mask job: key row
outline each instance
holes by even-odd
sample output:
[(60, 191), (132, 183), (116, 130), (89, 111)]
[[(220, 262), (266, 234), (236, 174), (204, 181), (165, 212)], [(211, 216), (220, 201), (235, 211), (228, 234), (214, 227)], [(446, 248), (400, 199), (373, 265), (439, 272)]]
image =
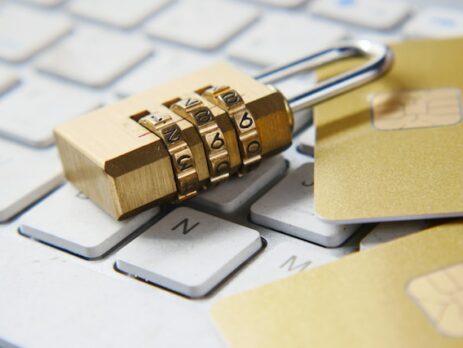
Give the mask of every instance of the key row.
[[(326, 17), (372, 29), (383, 30), (390, 29), (399, 25), (413, 12), (413, 8), (404, 1), (391, 1), (387, 3), (377, 0), (319, 0), (310, 2), (308, 8), (309, 12), (322, 17)], [(72, 14), (124, 29), (132, 28), (140, 24), (148, 17), (169, 4), (170, 0), (158, 0), (154, 1), (140, 0), (129, 6), (122, 0), (100, 0), (97, 4), (90, 0), (78, 0), (71, 3), (67, 8)], [(260, 15), (259, 11), (254, 7), (232, 2), (203, 1), (204, 5), (198, 7), (198, 4), (170, 4), (170, 8), (155, 19), (164, 19), (165, 23), (161, 23), (156, 26), (152, 20), (154, 28), (158, 29), (163, 33), (162, 29), (169, 24), (173, 15), (182, 23), (191, 18), (189, 14), (193, 10), (205, 18), (211, 18), (210, 13), (215, 15), (211, 17), (219, 17), (216, 28), (225, 21), (234, 22), (238, 26), (234, 17), (230, 18), (230, 13), (241, 19), (245, 13), (252, 13), (250, 17), (254, 20)], [(303, 4), (305, 0), (282, 1), (278, 0), (258, 0), (270, 4), (290, 7)], [(188, 23), (189, 27), (202, 28), (206, 27), (199, 18), (197, 22)], [(431, 9), (434, 19), (442, 16), (436, 8)], [(443, 18), (455, 18), (454, 13), (448, 11)], [(60, 1), (58, 0), (34, 0), (38, 1)], [(158, 36), (156, 29), (154, 34)], [(106, 10), (111, 7), (111, 11)]]
[[(251, 259), (263, 246), (261, 237), (257, 231), (190, 208), (182, 207), (176, 209), (154, 224), (150, 223), (160, 212), (157, 208), (150, 210), (123, 222), (114, 221), (70, 185), (65, 185), (50, 197), (27, 213), (20, 220), (20, 233), (77, 255), (92, 258), (107, 254), (111, 250), (122, 244), (122, 248), (115, 255), (116, 269), (123, 273), (163, 287), (193, 298), (204, 296), (214, 289), (245, 262)], [(274, 280), (336, 259), (336, 255), (328, 249), (312, 244), (306, 244), (294, 240), (281, 244), (257, 257), (238, 279), (233, 281), (221, 292), (231, 293)], [(420, 222), (382, 224), (370, 233), (361, 243), (361, 249), (422, 230), (427, 224)], [(152, 225), (125, 246), (123, 242), (130, 236), (138, 233), (148, 224)], [(308, 239), (313, 238), (314, 232), (307, 234)], [(306, 216), (306, 220), (313, 221), (314, 217)], [(301, 237), (300, 230), (295, 235)], [(349, 236), (351, 231), (344, 234)]]
[[(215, 7), (216, 1), (206, 2), (201, 8), (196, 4), (171, 4), (171, 0), (139, 0), (129, 6), (124, 0), (100, 0), (96, 3), (91, 0), (75, 0), (66, 7), (72, 14), (120, 28), (129, 29), (141, 24), (144, 20), (167, 5), (171, 5), (172, 9), (160, 14), (161, 18), (166, 18), (167, 23), (173, 14), (182, 22), (189, 18), (192, 10), (205, 18), (211, 18), (210, 13), (220, 17), (219, 25), (226, 19), (227, 12), (242, 16), (245, 12), (252, 12), (255, 19), (259, 14), (255, 8), (234, 2), (220, 2), (219, 6)], [(391, 1), (387, 3), (377, 0), (319, 0), (310, 2), (308, 8), (309, 12), (318, 15), (373, 29), (389, 29), (398, 25), (413, 11), (412, 7), (403, 1)], [(286, 7), (293, 7), (300, 6), (307, 2), (306, 0), (257, 0), (256, 2), (265, 3), (273, 6)], [(28, 0), (39, 5), (58, 5), (62, 0)], [(196, 22), (192, 22), (193, 26), (199, 26), (201, 19)]]
[[(251, 210), (251, 218), (253, 222), (304, 240), (328, 246), (334, 246), (345, 241), (355, 230), (356, 226), (339, 226), (322, 223), (313, 213), (313, 194), (312, 189), (313, 165), (308, 163), (279, 181), (286, 174), (287, 164), (281, 155), (267, 160), (256, 170), (241, 178), (234, 178), (210, 190), (190, 201), (192, 207), (202, 208), (226, 216)], [(66, 184), (37, 204), (19, 219), (21, 233), (55, 247), (89, 259), (99, 258), (109, 254), (144, 229), (159, 213), (159, 209), (155, 208), (124, 221), (115, 221), (69, 184)], [(59, 164), (54, 149), (40, 151), (26, 148), (4, 141), (1, 154), (20, 154), (0, 159), (1, 174), (5, 175), (0, 186), (2, 200), (0, 214), (2, 220), (29, 205), (61, 183), (63, 179), (59, 171)], [(234, 256), (221, 262), (218, 282), (208, 280), (214, 269), (205, 270), (205, 281), (196, 286), (184, 279), (175, 280), (179, 287), (163, 281), (161, 276), (163, 269), (145, 270), (148, 266), (145, 261), (124, 263), (122, 257), (119, 270), (191, 296), (197, 296), (208, 291), (226, 277), (228, 265), (234, 265), (233, 269), (246, 260), (256, 251), (255, 231), (249, 234), (251, 241), (250, 252), (244, 257)], [(180, 233), (171, 239), (162, 237), (156, 243), (161, 250), (163, 243), (176, 243), (178, 238), (198, 229), (194, 211), (187, 222), (191, 209), (176, 209), (169, 221), (180, 220), (171, 228)], [(201, 243), (214, 246), (219, 251), (232, 243), (232, 232), (215, 239), (216, 224), (209, 232), (204, 234)], [(285, 265), (280, 273), (276, 272), (260, 277), (261, 281), (273, 279), (270, 274), (283, 276), (293, 270), (305, 269), (303, 258), (294, 258), (290, 255), (280, 262)], [(200, 214), (203, 224), (201, 228), (209, 226), (209, 214)], [(150, 229), (154, 239), (160, 230), (155, 223)], [(13, 187), (7, 180), (12, 177), (20, 178)], [(33, 174), (23, 175), (31, 164), (34, 168)], [(322, 251), (326, 249), (310, 244), (311, 248)], [(233, 229), (241, 229), (240, 225), (232, 224)], [(226, 220), (216, 218), (222, 223), (227, 224)], [(55, 171), (49, 163), (56, 163)], [(410, 233), (408, 228), (402, 233)], [(419, 230), (419, 226), (410, 230)], [(233, 252), (239, 254), (239, 248)]]
[[(313, 164), (309, 163), (291, 173), (275, 185), (286, 173), (287, 164), (280, 155), (263, 163), (261, 167), (241, 178), (236, 177), (225, 183), (211, 189), (190, 201), (190, 205), (226, 216), (251, 210), (251, 220), (257, 224), (288, 234), (307, 241), (331, 247), (338, 246), (354, 233), (358, 226), (354, 225), (334, 225), (325, 223), (318, 219), (313, 211)], [(24, 225), (22, 232), (36, 238), (89, 259), (101, 257), (157, 213), (157, 210), (141, 214), (121, 222), (114, 221), (89, 200), (70, 185), (66, 184), (23, 215), (20, 219), (20, 224)], [(27, 177), (17, 182), (13, 190), (9, 185), (1, 185), (1, 191), (10, 195), (2, 194), (2, 221), (11, 216), (61, 183), (62, 177), (58, 170), (54, 177), (51, 165), (47, 167), (47, 175), (41, 182), (37, 170), (35, 175), (30, 177), (36, 180), (27, 187)], [(18, 173), (25, 168), (21, 157), (18, 162), (3, 160), (0, 165), (4, 165), (8, 177), (19, 177)], [(91, 233), (85, 229), (86, 225), (99, 226), (96, 233), (93, 228)], [(254, 199), (267, 191), (257, 202), (252, 203)], [(32, 184), (38, 186), (37, 193), (31, 188)], [(50, 150), (46, 154), (55, 156), (54, 151)]]
[[(39, 70), (51, 74), (89, 86), (98, 87), (107, 85), (149, 56), (152, 51), (150, 43), (140, 38), (132, 38), (102, 29), (92, 29), (83, 27), (77, 30), (37, 59), (36, 66)], [(237, 41), (232, 43), (227, 49), (229, 55), (246, 61), (263, 65), (275, 64), (319, 50), (323, 46), (346, 37), (347, 33), (339, 26), (301, 17), (281, 14), (270, 14), (259, 21)], [(0, 14), (0, 29), (2, 42), (7, 44), (0, 45), (0, 58), (9, 61), (18, 61), (26, 59), (70, 32), (71, 23), (64, 16), (44, 14), (40, 11), (29, 9), (21, 5), (4, 5)], [(176, 52), (166, 57), (162, 51), (155, 59), (142, 66), (115, 87), (120, 95), (132, 94), (174, 76), (170, 75), (166, 76), (166, 64), (175, 64), (175, 75), (182, 74), (202, 65), (205, 58), (200, 55)], [(422, 12), (411, 22), (407, 26), (410, 36), (449, 36), (461, 34), (463, 30), (463, 16), (447, 10), (428, 9)], [(301, 42), (298, 38), (301, 31), (314, 36)], [(28, 27), (23, 30), (17, 30), (18, 23), (27, 23)], [(276, 40), (282, 46), (280, 50), (274, 50)], [(0, 84), (0, 93), (9, 85)], [(178, 55), (185, 64), (180, 64), (177, 59)], [(204, 35), (217, 31), (207, 30)], [(285, 26), (286, 31), (278, 30)]]
[[(171, 4), (145, 26), (146, 33), (151, 36), (202, 49), (215, 49), (231, 39), (234, 35), (253, 24), (237, 41), (232, 43), (227, 50), (231, 56), (262, 65), (275, 65), (318, 50), (323, 46), (349, 35), (342, 26), (310, 17), (306, 14), (276, 14), (270, 13), (259, 20), (260, 12), (254, 7), (241, 3), (215, 0), (198, 2), (184, 1)], [(0, 59), (12, 62), (22, 62), (69, 33), (73, 25), (72, 20), (63, 14), (47, 13), (17, 4), (2, 5), (0, 16), (0, 30), (1, 34)], [(402, 23), (412, 11), (405, 3), (362, 0), (348, 1), (322, 0), (311, 2), (310, 11), (315, 14), (375, 29), (389, 29)], [(115, 1), (107, 0), (101, 1), (81, 0), (72, 2), (69, 8), (73, 14), (124, 28), (132, 27), (140, 23), (148, 16), (166, 6), (167, 0), (139, 1), (129, 6), (122, 0)], [(70, 73), (78, 66), (81, 73), (84, 61), (95, 61), (85, 54), (95, 55), (99, 48), (79, 37), (80, 30), (69, 38), (45, 55), (40, 65), (45, 70), (95, 86), (100, 86), (108, 81), (98, 77), (104, 74), (97, 71), (97, 76), (87, 73), (82, 76)], [(404, 25), (403, 32), (406, 37), (444, 37), (463, 34), (463, 15), (445, 9), (427, 8), (415, 15)], [(50, 62), (59, 63), (62, 53), (72, 60), (69, 64), (54, 66)], [(97, 36), (93, 41), (97, 41), (105, 47), (112, 42)], [(301, 31), (305, 33), (307, 40), (299, 40)], [(275, 41), (281, 46), (279, 50), (272, 49)], [(76, 59), (82, 64), (74, 65)], [(108, 35), (112, 32), (104, 30)]]

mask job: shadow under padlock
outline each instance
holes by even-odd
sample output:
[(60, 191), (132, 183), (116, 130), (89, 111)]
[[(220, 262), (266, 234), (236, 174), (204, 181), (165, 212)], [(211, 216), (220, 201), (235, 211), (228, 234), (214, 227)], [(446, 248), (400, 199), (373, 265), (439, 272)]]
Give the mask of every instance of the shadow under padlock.
[[(393, 55), (387, 46), (360, 40), (340, 44), (320, 52), (262, 73), (254, 79), (225, 63), (216, 64), (176, 80), (94, 111), (58, 126), (55, 130), (56, 141), (62, 161), (66, 178), (98, 205), (118, 220), (163, 201), (181, 201), (193, 197), (201, 190), (237, 174), (242, 175), (257, 166), (264, 158), (280, 152), (291, 144), (293, 123), (293, 114), (373, 80), (390, 67)], [(314, 85), (304, 92), (288, 99), (270, 84), (342, 59), (359, 56), (371, 57), (367, 64)]]

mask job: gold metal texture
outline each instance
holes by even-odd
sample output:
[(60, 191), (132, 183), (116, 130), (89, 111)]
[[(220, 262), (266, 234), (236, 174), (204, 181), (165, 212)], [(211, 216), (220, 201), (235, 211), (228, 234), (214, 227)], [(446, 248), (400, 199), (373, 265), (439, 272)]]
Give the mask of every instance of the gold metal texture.
[(172, 118), (171, 111), (165, 107), (159, 107), (157, 110), (141, 118), (138, 122), (146, 128), (158, 136), (163, 141), (170, 156), (177, 188), (177, 198), (180, 201), (196, 196), (199, 188), (199, 181), (195, 165), (195, 160), (192, 152), (185, 140), (181, 129)]
[(229, 153), (222, 130), (220, 128), (211, 109), (205, 104), (200, 96), (194, 94), (178, 100), (170, 106), (170, 109), (193, 124), (200, 135), (204, 145), (206, 157), (208, 164), (211, 183), (216, 183), (224, 180), (228, 178), (230, 174), (230, 162)]

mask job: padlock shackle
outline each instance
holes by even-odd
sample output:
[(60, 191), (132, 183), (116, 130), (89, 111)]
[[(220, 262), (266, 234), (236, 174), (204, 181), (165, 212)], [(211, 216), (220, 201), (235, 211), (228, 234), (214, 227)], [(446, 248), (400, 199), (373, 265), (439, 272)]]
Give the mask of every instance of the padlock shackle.
[(324, 101), (360, 86), (376, 78), (389, 69), (393, 61), (393, 51), (386, 45), (365, 40), (354, 40), (342, 42), (320, 52), (280, 66), (273, 68), (258, 75), (254, 78), (263, 83), (273, 83), (290, 77), (300, 72), (313, 70), (320, 67), (346, 58), (362, 56), (371, 57), (370, 61), (364, 65), (358, 68), (328, 79), (316, 84), (305, 92), (289, 99), (288, 100), (289, 105), (294, 112), (311, 107), (320, 102)]

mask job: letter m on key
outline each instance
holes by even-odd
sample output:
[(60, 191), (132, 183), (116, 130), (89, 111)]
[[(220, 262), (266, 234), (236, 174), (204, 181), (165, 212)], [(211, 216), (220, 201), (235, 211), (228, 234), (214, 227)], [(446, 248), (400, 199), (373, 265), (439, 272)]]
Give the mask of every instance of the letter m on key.
[(305, 269), (309, 266), (311, 265), (312, 261), (308, 260), (308, 261), (297, 264), (297, 255), (293, 255), (287, 259), (283, 264), (281, 264), (279, 268), (284, 268), (289, 272), (297, 271), (301, 271)]

